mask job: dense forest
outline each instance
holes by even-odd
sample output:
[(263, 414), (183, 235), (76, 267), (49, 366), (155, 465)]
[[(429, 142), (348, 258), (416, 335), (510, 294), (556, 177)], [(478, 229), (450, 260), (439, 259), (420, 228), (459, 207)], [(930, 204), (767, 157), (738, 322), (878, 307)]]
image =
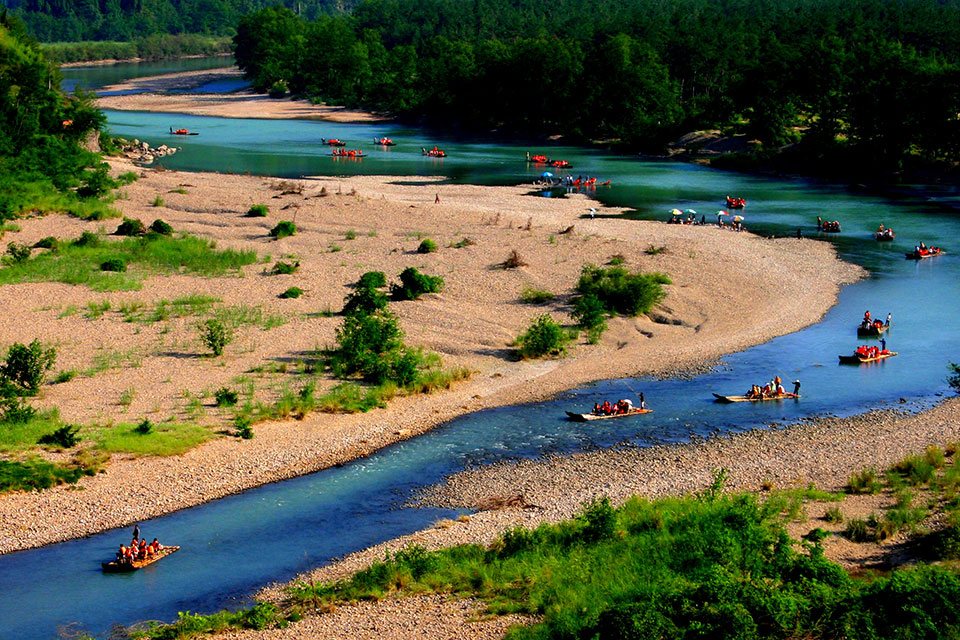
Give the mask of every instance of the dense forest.
[(83, 143), (89, 135), (102, 128), (106, 120), (87, 95), (68, 96), (60, 91), (60, 71), (45, 59), (40, 47), (26, 33), (22, 24), (0, 11), (0, 223), (33, 210), (52, 210), (77, 213), (102, 206), (98, 198), (115, 185), (108, 175), (108, 168), (99, 155), (85, 149)]
[(322, 15), (311, 21), (286, 8), (264, 8), (241, 19), (234, 39), (238, 63), (260, 90), (283, 89), (322, 100), (467, 127), (568, 135), (572, 139), (614, 139), (639, 148), (652, 148), (679, 133), (702, 128), (719, 128), (760, 140), (768, 150), (801, 140), (809, 161), (867, 159), (879, 167), (898, 167), (906, 156), (960, 160), (960, 0), (583, 0), (575, 4), (541, 0), (368, 0), (348, 14)]
[(126, 41), (155, 34), (177, 34), (192, 33), (210, 35), (233, 35), (241, 16), (265, 7), (284, 4), (306, 19), (312, 20), (324, 14), (343, 11), (351, 7), (353, 0), (237, 0), (0, 0), (0, 7), (7, 7), (26, 24), (29, 32), (41, 42), (72, 42), (90, 40)]

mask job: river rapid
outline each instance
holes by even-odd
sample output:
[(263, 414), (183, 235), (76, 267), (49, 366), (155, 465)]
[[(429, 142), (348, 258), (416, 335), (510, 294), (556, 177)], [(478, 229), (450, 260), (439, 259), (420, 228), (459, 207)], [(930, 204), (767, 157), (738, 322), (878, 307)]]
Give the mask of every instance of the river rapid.
[[(173, 619), (182, 611), (205, 613), (245, 605), (257, 589), (356, 550), (420, 529), (457, 512), (403, 506), (416, 491), (470, 465), (627, 443), (648, 446), (793, 421), (817, 415), (849, 415), (888, 405), (920, 410), (947, 393), (947, 364), (960, 357), (959, 215), (950, 205), (957, 193), (941, 189), (936, 200), (905, 193), (886, 197), (863, 189), (803, 180), (752, 176), (589, 149), (472, 138), (459, 134), (392, 125), (339, 124), (310, 121), (249, 120), (130, 112), (106, 112), (112, 134), (181, 146), (181, 152), (162, 160), (165, 167), (185, 171), (247, 172), (274, 176), (429, 175), (471, 184), (530, 184), (546, 169), (525, 163), (526, 151), (572, 162), (572, 175), (595, 176), (612, 184), (590, 192), (599, 202), (630, 208), (632, 218), (666, 220), (672, 208), (691, 209), (713, 222), (726, 194), (746, 197), (745, 224), (749, 230), (764, 235), (817, 237), (816, 218), (841, 221), (843, 233), (818, 237), (835, 244), (843, 258), (869, 269), (871, 277), (841, 290), (837, 305), (816, 325), (727, 357), (712, 371), (691, 378), (612, 380), (565, 392), (550, 401), (492, 409), (460, 417), (427, 433), (341, 467), (273, 484), (139, 524), (143, 534), (183, 546), (178, 553), (147, 569), (124, 575), (102, 575), (98, 562), (109, 559), (130, 531), (108, 531), (91, 537), (0, 556), (0, 640), (29, 640), (55, 637), (59, 626), (75, 623), (90, 634), (106, 634), (112, 625)], [(838, 366), (837, 356), (866, 341), (856, 337), (856, 324), (867, 308), (877, 317), (894, 314), (886, 345), (901, 355), (871, 366)], [(628, 390), (642, 390), (656, 411), (642, 419), (583, 424), (563, 420), (565, 410), (583, 411), (599, 400), (626, 395)], [(711, 393), (736, 394), (778, 373), (785, 381), (802, 380), (800, 401), (720, 405)], [(334, 158), (320, 139), (339, 138), (370, 155), (361, 160)], [(904, 254), (920, 241), (947, 248), (947, 255), (923, 261), (906, 260)], [(881, 222), (898, 232), (894, 243), (877, 243), (871, 234)], [(172, 141), (168, 128), (188, 128), (201, 134)], [(447, 152), (447, 158), (426, 158), (420, 149), (436, 146)], [(391, 136), (396, 147), (374, 147), (374, 136)]]

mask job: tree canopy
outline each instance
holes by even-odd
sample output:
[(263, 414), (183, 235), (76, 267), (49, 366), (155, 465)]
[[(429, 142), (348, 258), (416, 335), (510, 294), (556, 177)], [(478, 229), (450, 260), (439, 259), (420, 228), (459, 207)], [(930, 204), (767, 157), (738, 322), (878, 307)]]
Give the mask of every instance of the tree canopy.
[(756, 139), (769, 149), (802, 139), (819, 154), (854, 153), (878, 165), (895, 166), (907, 152), (955, 160), (960, 149), (960, 30), (949, 27), (960, 20), (960, 0), (686, 0), (583, 0), (575, 5), (543, 0), (367, 0), (348, 14), (324, 15), (310, 21), (283, 7), (265, 8), (241, 18), (235, 39), (237, 63), (264, 90), (282, 79), (293, 92), (335, 103), (478, 128), (565, 135), (573, 139), (611, 139), (651, 148), (678, 133), (700, 128), (720, 128)]

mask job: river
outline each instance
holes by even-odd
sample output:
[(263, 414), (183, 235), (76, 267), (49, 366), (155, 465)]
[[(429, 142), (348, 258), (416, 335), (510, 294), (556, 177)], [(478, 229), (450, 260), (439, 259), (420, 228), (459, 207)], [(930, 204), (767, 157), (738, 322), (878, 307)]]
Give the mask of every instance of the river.
[[(144, 535), (184, 547), (178, 553), (145, 570), (125, 575), (102, 575), (98, 562), (109, 558), (130, 531), (112, 531), (43, 548), (0, 556), (0, 640), (29, 640), (55, 637), (59, 625), (77, 623), (90, 634), (105, 634), (113, 624), (174, 619), (179, 611), (207, 612), (244, 605), (258, 588), (342, 555), (427, 526), (455, 512), (402, 506), (414, 492), (463, 467), (505, 459), (579, 450), (628, 442), (648, 446), (820, 415), (849, 415), (885, 405), (921, 409), (948, 392), (946, 365), (960, 353), (958, 261), (960, 220), (953, 209), (919, 197), (882, 197), (866, 191), (799, 179), (774, 179), (713, 170), (699, 166), (562, 146), (540, 147), (391, 125), (352, 125), (305, 121), (250, 120), (108, 111), (111, 132), (157, 144), (167, 141), (170, 126), (198, 131), (200, 135), (176, 140), (182, 151), (163, 162), (170, 169), (245, 172), (286, 177), (368, 174), (445, 176), (450, 181), (486, 184), (528, 183), (543, 170), (524, 163), (526, 150), (573, 162), (573, 172), (613, 181), (595, 192), (597, 201), (632, 208), (631, 217), (665, 220), (671, 208), (692, 209), (712, 220), (725, 194), (745, 196), (747, 228), (764, 235), (816, 235), (815, 217), (841, 220), (844, 233), (822, 238), (836, 244), (843, 258), (869, 268), (872, 277), (843, 289), (837, 304), (819, 324), (727, 357), (715, 370), (691, 379), (631, 379), (629, 386), (643, 391), (656, 412), (640, 419), (583, 424), (564, 421), (564, 410), (582, 410), (600, 399), (625, 394), (624, 381), (612, 380), (565, 392), (551, 401), (487, 410), (458, 418), (420, 437), (400, 443), (351, 464), (263, 487), (139, 524)], [(836, 358), (860, 343), (854, 328), (866, 308), (878, 317), (894, 314), (887, 346), (901, 355), (872, 366), (839, 366)], [(713, 402), (711, 392), (736, 393), (774, 374), (802, 381), (803, 400), (776, 403), (721, 405)], [(336, 137), (371, 154), (359, 162), (334, 159), (319, 139)], [(921, 240), (954, 251), (931, 260), (907, 261), (903, 255)], [(871, 234), (880, 222), (898, 231), (893, 243), (876, 243)], [(447, 159), (421, 157), (420, 148), (436, 145), (448, 152)], [(398, 145), (384, 150), (372, 145), (373, 136), (391, 136)]]

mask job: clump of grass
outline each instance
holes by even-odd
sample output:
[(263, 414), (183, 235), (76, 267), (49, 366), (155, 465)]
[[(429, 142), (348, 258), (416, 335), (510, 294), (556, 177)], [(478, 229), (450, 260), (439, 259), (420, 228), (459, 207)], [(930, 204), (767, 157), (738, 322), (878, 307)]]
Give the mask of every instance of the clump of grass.
[(299, 261), (292, 262), (277, 261), (273, 266), (270, 273), (273, 275), (283, 275), (292, 274), (299, 270), (300, 265)]
[(162, 220), (158, 218), (151, 223), (149, 230), (154, 233), (161, 235), (166, 236), (172, 235), (173, 231), (172, 226)]
[(168, 422), (155, 424), (146, 419), (136, 424), (120, 424), (112, 426), (94, 427), (91, 439), (96, 440), (98, 449), (110, 453), (124, 453), (136, 456), (161, 456), (180, 455), (212, 438), (212, 432), (196, 425), (187, 425)]
[(72, 484), (77, 482), (81, 477), (94, 475), (98, 469), (81, 466), (75, 463), (63, 464), (52, 463), (37, 457), (32, 457), (22, 461), (0, 460), (0, 493), (5, 493), (17, 491), (37, 491), (61, 484)]
[(650, 245), (644, 250), (646, 254), (651, 255), (657, 255), (663, 253), (667, 251), (667, 246), (659, 246)]
[(214, 311), (214, 318), (233, 330), (244, 325), (256, 326), (263, 330), (267, 330), (286, 324), (286, 317), (281, 314), (269, 314), (264, 312), (263, 308), (259, 306), (238, 305), (218, 307)]
[(98, 319), (103, 316), (103, 314), (111, 309), (111, 304), (109, 300), (104, 300), (100, 302), (91, 301), (87, 303), (87, 310), (84, 315), (85, 318), (90, 319)]
[(122, 236), (136, 236), (146, 234), (146, 229), (144, 225), (140, 220), (124, 217), (115, 232), (115, 235)]
[(127, 269), (127, 262), (121, 257), (112, 257), (107, 259), (100, 264), (100, 270), (107, 272), (125, 272)]
[(132, 403), (136, 397), (137, 393), (137, 389), (132, 387), (127, 389), (122, 392), (118, 401), (118, 404), (122, 406), (129, 407)]
[(476, 243), (475, 241), (467, 237), (463, 237), (460, 241), (448, 245), (452, 248), (461, 248), (475, 245)]
[(163, 198), (159, 195), (157, 195), (152, 202), (152, 206), (156, 207), (160, 207), (164, 206), (164, 202)]
[(828, 522), (833, 523), (841, 523), (844, 518), (841, 509), (835, 505), (828, 508), (825, 513), (824, 519)]
[(303, 290), (298, 287), (293, 286), (281, 293), (278, 297), (284, 299), (293, 299), (298, 298), (304, 294)]
[(555, 295), (551, 292), (534, 288), (530, 286), (525, 286), (521, 292), (520, 299), (523, 302), (529, 304), (542, 304), (554, 299)]
[(236, 390), (225, 387), (221, 387), (214, 392), (214, 397), (216, 401), (216, 405), (219, 407), (224, 407), (235, 406), (239, 400), (239, 394)]
[(623, 254), (616, 254), (611, 256), (608, 262), (609, 265), (614, 266), (618, 266), (623, 264), (627, 261)]
[(631, 317), (648, 312), (667, 295), (662, 285), (672, 283), (666, 275), (658, 273), (630, 273), (620, 267), (601, 268), (593, 265), (584, 265), (576, 289), (583, 295), (595, 295), (607, 311)]
[(267, 217), (269, 211), (267, 206), (262, 204), (258, 204), (250, 207), (247, 212), (247, 217)]
[(881, 490), (882, 486), (877, 477), (876, 470), (872, 468), (866, 468), (850, 476), (847, 485), (847, 491), (854, 494), (865, 493), (873, 494), (877, 493)]
[(345, 240), (351, 240), (355, 239), (357, 236), (357, 232), (351, 229), (345, 233)]
[(279, 221), (270, 231), (270, 235), (277, 240), (294, 235), (295, 235), (297, 231), (296, 226), (292, 221)]
[(417, 253), (425, 254), (435, 252), (437, 251), (437, 246), (435, 242), (429, 238), (425, 238), (420, 244), (417, 249)]
[(395, 300), (418, 300), (423, 294), (430, 293), (436, 293), (442, 290), (444, 282), (443, 278), (439, 276), (432, 276), (421, 273), (414, 267), (408, 267), (399, 274), (400, 281), (400, 285), (394, 284), (391, 288), (391, 294)]
[(935, 467), (926, 457), (918, 456), (909, 456), (891, 467), (888, 473), (888, 477), (891, 472), (899, 475), (911, 485), (923, 485), (928, 483), (935, 475)]
[(59, 372), (53, 379), (53, 384), (60, 384), (68, 382), (75, 378), (78, 375), (79, 371), (75, 369), (71, 369), (69, 370), (64, 370)]

